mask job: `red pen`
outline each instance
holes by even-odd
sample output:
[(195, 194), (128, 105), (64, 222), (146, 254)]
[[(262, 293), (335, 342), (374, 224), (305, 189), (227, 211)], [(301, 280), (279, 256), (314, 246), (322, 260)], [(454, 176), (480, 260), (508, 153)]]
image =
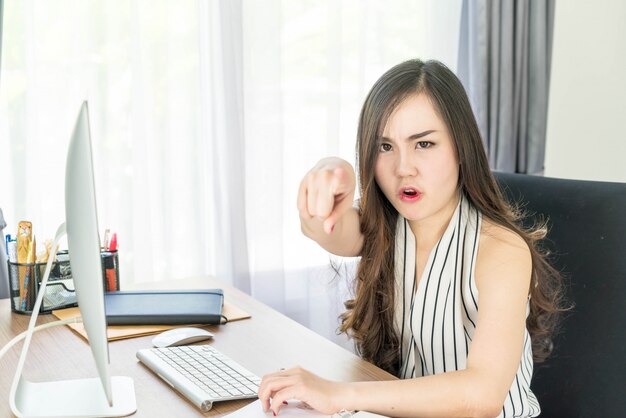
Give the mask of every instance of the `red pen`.
[(108, 250), (111, 252), (113, 252), (117, 251), (117, 234), (115, 233), (113, 233), (110, 241), (109, 244)]

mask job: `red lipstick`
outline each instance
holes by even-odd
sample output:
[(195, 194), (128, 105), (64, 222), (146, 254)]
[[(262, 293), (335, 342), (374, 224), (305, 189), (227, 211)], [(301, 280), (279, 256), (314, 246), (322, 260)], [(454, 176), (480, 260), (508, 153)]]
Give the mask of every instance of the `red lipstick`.
[(417, 188), (408, 186), (407, 187), (403, 187), (400, 189), (399, 196), (400, 200), (407, 202), (414, 202), (420, 199), (422, 195), (422, 194)]

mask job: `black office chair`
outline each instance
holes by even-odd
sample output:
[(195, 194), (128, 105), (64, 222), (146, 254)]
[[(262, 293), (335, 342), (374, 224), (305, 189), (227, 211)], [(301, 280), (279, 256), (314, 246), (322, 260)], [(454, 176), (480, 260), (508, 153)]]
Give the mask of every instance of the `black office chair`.
[(554, 266), (568, 278), (567, 298), (576, 305), (565, 317), (559, 333), (554, 340), (554, 352), (545, 363), (536, 365), (531, 387), (539, 400), (543, 417), (622, 417), (626, 415), (626, 184), (601, 182), (566, 180), (516, 174), (494, 173), (505, 195), (514, 202), (522, 202), (528, 214), (545, 215), (549, 220), (548, 247), (554, 254)]

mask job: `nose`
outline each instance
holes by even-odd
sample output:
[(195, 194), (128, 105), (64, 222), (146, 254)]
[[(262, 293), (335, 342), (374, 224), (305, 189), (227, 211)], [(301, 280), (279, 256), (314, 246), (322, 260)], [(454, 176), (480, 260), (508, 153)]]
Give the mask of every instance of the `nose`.
[(396, 172), (397, 176), (402, 177), (409, 177), (417, 175), (417, 167), (416, 163), (412, 157), (411, 153), (405, 152), (399, 152), (397, 157)]

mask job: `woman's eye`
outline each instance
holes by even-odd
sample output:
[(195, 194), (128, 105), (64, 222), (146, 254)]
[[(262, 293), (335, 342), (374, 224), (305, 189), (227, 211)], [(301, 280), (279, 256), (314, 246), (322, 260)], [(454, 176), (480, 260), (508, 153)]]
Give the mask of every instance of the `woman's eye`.
[(380, 151), (382, 152), (386, 152), (391, 151), (392, 148), (390, 144), (386, 143), (384, 143), (380, 145)]
[(433, 145), (433, 143), (429, 141), (418, 141), (416, 144), (416, 148), (422, 149), (429, 148)]

